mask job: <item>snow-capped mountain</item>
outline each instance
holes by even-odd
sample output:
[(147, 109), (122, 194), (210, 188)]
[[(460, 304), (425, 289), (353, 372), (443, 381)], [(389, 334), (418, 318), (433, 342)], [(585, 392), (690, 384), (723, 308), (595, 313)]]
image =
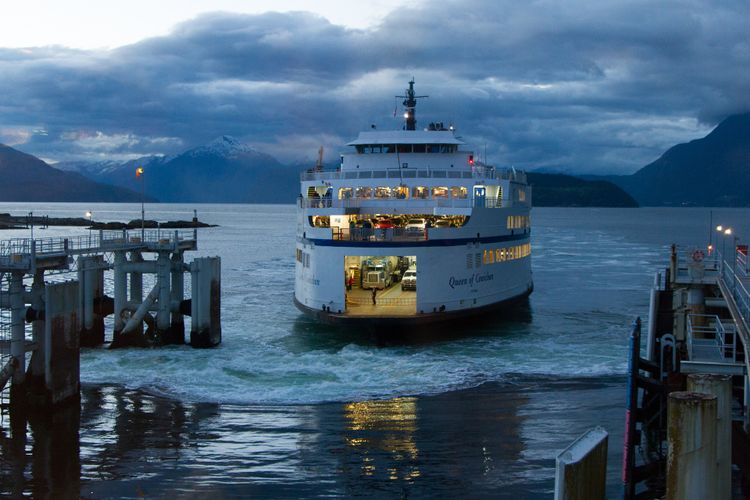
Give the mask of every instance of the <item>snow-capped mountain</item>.
[[(266, 203), (293, 203), (299, 188), (299, 168), (295, 166), (285, 166), (271, 156), (256, 150), (249, 145), (229, 136), (222, 136), (208, 143), (172, 157), (156, 156), (146, 157), (122, 163), (100, 162), (87, 164), (68, 162), (55, 167), (70, 170), (74, 170), (91, 179), (135, 190), (144, 189), (146, 193), (164, 202), (194, 202), (217, 203), (225, 202)], [(136, 180), (135, 173), (136, 167), (143, 167), (144, 175)]]
[(252, 154), (260, 154), (257, 150), (233, 137), (225, 135), (212, 141), (207, 144), (190, 150), (183, 154), (193, 157), (208, 156), (212, 156), (230, 158), (236, 158), (243, 155)]

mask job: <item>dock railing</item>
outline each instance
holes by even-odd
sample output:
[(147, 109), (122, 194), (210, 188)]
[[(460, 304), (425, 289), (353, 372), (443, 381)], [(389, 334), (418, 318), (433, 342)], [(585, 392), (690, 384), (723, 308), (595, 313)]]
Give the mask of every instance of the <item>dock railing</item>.
[(738, 356), (736, 327), (731, 323), (724, 323), (717, 315), (689, 314), (688, 319), (687, 346), (690, 360), (729, 362), (735, 363), (739, 362)]
[(15, 270), (27, 269), (40, 259), (61, 258), (90, 253), (114, 251), (120, 249), (132, 249), (167, 250), (179, 247), (184, 243), (194, 247), (197, 243), (197, 233), (194, 229), (184, 230), (170, 230), (152, 229), (143, 231), (138, 230), (109, 230), (89, 231), (89, 234), (67, 237), (58, 237), (34, 239), (26, 238), (17, 238), (0, 241), (0, 268)]

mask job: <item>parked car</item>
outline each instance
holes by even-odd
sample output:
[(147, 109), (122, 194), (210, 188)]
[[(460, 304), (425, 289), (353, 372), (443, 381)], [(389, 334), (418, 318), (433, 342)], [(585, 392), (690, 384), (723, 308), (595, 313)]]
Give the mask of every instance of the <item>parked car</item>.
[(440, 219), (436, 221), (435, 220), (434, 227), (437, 228), (446, 228), (451, 227), (451, 223), (450, 220), (444, 219)]
[(426, 220), (422, 218), (413, 218), (408, 220), (407, 224), (405, 226), (406, 232), (420, 232), (418, 233), (424, 232), (425, 228), (426, 228), (427, 224)]
[(393, 222), (389, 219), (378, 219), (375, 223), (374, 227), (378, 229), (385, 229), (394, 228), (394, 226)]
[(403, 276), (401, 282), (401, 290), (416, 290), (416, 281), (417, 277), (416, 273), (416, 269), (412, 268), (406, 271)]

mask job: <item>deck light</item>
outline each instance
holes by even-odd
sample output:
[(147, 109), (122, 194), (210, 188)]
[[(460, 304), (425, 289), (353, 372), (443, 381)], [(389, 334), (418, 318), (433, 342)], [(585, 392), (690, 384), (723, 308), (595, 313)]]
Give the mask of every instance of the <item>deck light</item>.
[(724, 230), (722, 229), (724, 229), (722, 225), (717, 225), (716, 228), (717, 231), (720, 232)]

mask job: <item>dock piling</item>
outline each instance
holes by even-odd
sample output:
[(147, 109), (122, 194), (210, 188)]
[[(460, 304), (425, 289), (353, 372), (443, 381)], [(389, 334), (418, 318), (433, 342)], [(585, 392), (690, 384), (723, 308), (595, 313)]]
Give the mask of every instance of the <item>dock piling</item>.
[(688, 392), (671, 392), (668, 399), (668, 448), (666, 490), (668, 500), (700, 500), (713, 499), (717, 490), (716, 465), (716, 434), (717, 400), (716, 396), (702, 393)]
[(195, 258), (190, 266), (192, 283), (192, 297), (191, 312), (192, 316), (190, 342), (193, 347), (213, 347), (221, 342), (220, 304), (221, 276), (221, 262), (220, 257)]
[(732, 442), (732, 420), (731, 416), (732, 398), (732, 392), (731, 377), (727, 375), (703, 374), (689, 374), (687, 382), (687, 391), (692, 392), (703, 393), (716, 396), (717, 400), (716, 436), (716, 469), (715, 473), (716, 479), (716, 489), (714, 498), (718, 500), (729, 500), (731, 496), (731, 474), (732, 460), (731, 456)]

